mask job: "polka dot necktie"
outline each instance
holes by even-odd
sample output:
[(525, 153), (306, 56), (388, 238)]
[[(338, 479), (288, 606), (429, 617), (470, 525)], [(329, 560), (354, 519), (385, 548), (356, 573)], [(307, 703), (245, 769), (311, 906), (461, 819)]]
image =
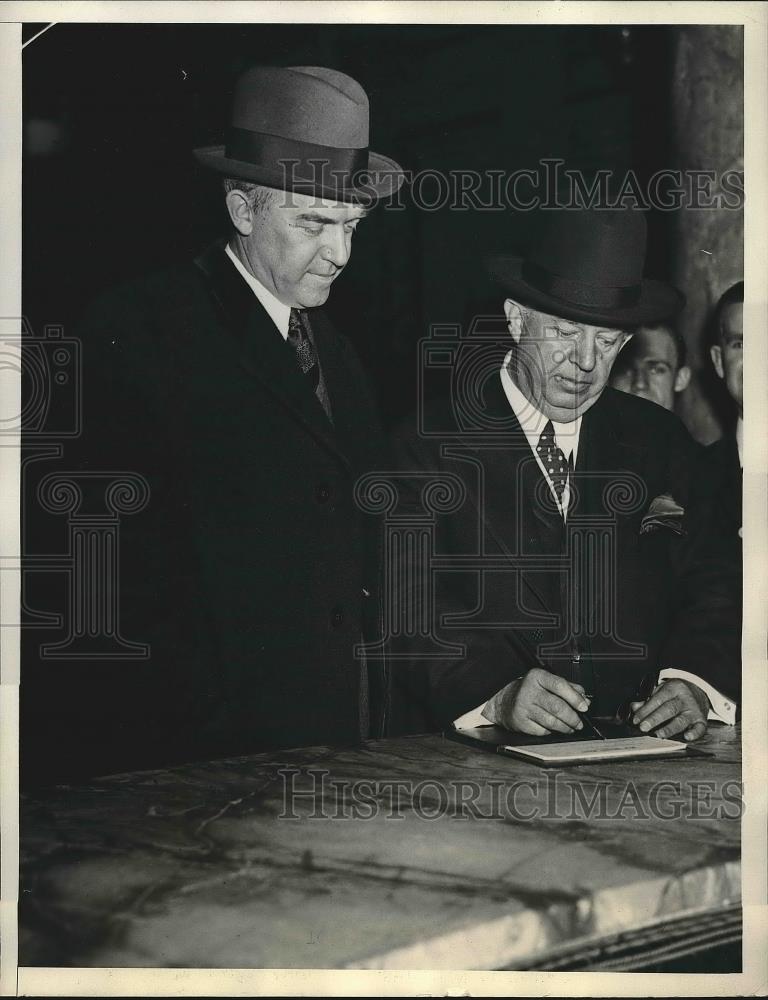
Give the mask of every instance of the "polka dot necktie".
[(548, 421), (541, 434), (537, 450), (538, 456), (545, 468), (556, 493), (558, 501), (561, 505), (571, 466), (571, 460), (566, 458), (563, 452), (556, 443), (554, 429), (552, 422)]
[(315, 350), (313, 345), (307, 334), (302, 317), (302, 311), (292, 308), (290, 312), (287, 341), (295, 351), (297, 360), (301, 371), (309, 380), (313, 390), (316, 391), (319, 383), (319, 367)]

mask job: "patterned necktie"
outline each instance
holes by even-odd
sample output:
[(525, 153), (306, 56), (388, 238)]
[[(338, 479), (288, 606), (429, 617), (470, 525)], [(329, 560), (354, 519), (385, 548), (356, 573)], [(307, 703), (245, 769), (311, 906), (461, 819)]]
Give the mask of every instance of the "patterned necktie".
[(562, 505), (564, 491), (568, 481), (568, 477), (571, 466), (571, 458), (567, 459), (556, 443), (554, 429), (552, 422), (548, 421), (541, 434), (537, 449), (538, 455), (546, 470), (554, 488), (559, 502)]
[(290, 314), (287, 341), (295, 351), (297, 360), (301, 371), (309, 380), (313, 391), (317, 390), (320, 372), (316, 353), (314, 347), (307, 334), (304, 324), (302, 311), (292, 308)]

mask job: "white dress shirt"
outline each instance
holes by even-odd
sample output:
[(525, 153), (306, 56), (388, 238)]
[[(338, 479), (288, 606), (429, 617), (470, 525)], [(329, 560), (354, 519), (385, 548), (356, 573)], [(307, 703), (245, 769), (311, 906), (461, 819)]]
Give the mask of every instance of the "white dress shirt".
[[(538, 452), (540, 436), (549, 420), (534, 405), (522, 392), (513, 380), (509, 371), (509, 363), (512, 355), (510, 351), (505, 360), (501, 372), (502, 385), (509, 403), (521, 427), (562, 514), (566, 519), (570, 497), (570, 479), (563, 492), (562, 500), (559, 500), (553, 484)], [(574, 421), (567, 423), (552, 421), (556, 443), (567, 459), (571, 457), (574, 468), (577, 457), (582, 418), (580, 414)]]
[(743, 469), (743, 457), (744, 435), (744, 425), (743, 418), (739, 417), (736, 426), (736, 438), (738, 453), (740, 467)]
[(284, 339), (287, 339), (291, 307), (281, 302), (253, 275), (247, 270), (228, 244), (224, 250), (238, 271), (252, 290), (275, 324)]
[[(526, 397), (513, 380), (509, 370), (510, 352), (505, 359), (500, 375), (505, 394), (525, 434), (531, 448), (556, 500), (557, 496), (547, 471), (541, 461), (537, 451), (540, 435), (548, 420)], [(731, 725), (735, 723), (736, 705), (701, 678), (687, 671), (671, 668), (663, 668), (659, 674), (659, 683), (677, 678), (698, 686), (708, 697), (710, 704), (707, 720), (724, 722)], [(552, 420), (556, 442), (567, 458), (572, 455), (573, 466), (575, 467), (581, 427), (581, 416), (571, 423), (559, 423)], [(464, 714), (453, 722), (456, 729), (467, 729), (490, 724), (482, 713), (489, 701)], [(557, 503), (563, 515), (567, 517), (569, 498), (569, 486), (565, 488), (562, 503)]]

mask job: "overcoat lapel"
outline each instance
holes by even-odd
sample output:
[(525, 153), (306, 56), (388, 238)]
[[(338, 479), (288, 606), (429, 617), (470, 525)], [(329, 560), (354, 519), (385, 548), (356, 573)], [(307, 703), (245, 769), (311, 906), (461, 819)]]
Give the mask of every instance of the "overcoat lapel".
[(331, 404), (333, 427), (338, 448), (355, 465), (356, 459), (364, 465), (373, 452), (373, 443), (370, 437), (370, 427), (361, 410), (359, 392), (363, 387), (358, 385), (358, 379), (353, 377), (343, 355), (339, 337), (323, 310), (312, 310), (309, 314), (312, 335)]
[[(348, 468), (349, 460), (336, 433), (321, 404), (306, 378), (302, 376), (291, 348), (283, 339), (271, 319), (227, 256), (222, 243), (216, 243), (196, 258), (195, 263), (205, 277), (211, 294), (222, 317), (224, 327), (235, 342), (238, 359), (243, 368), (277, 399), (298, 422)], [(333, 367), (332, 351), (327, 342), (320, 354), (320, 363)], [(329, 372), (323, 368), (333, 407), (333, 388), (328, 379)], [(318, 320), (310, 319), (314, 331)]]
[[(504, 447), (496, 449), (477, 447), (484, 471), (484, 495), (480, 500), (481, 515), (488, 531), (512, 563), (518, 554), (529, 555), (540, 562), (542, 570), (533, 569), (522, 574), (523, 582), (543, 610), (549, 613), (560, 613), (560, 597), (555, 581), (554, 566), (545, 570), (545, 562), (555, 560), (561, 550), (563, 523), (557, 510), (550, 506), (548, 487), (498, 379), (489, 383), (486, 398), (488, 413), (497, 420), (505, 417), (509, 431)], [(620, 415), (608, 391), (583, 416), (576, 466), (575, 491), (568, 517), (597, 517), (611, 514), (610, 484), (622, 482), (622, 473), (643, 466), (634, 449), (623, 442)], [(619, 526), (626, 526), (628, 519), (619, 517)]]
[(477, 502), (486, 530), (517, 569), (521, 565), (520, 556), (531, 558), (532, 567), (521, 574), (523, 584), (534, 598), (538, 607), (549, 615), (556, 614), (558, 609), (552, 585), (554, 564), (547, 570), (536, 570), (536, 564), (542, 567), (542, 557), (557, 559), (559, 554), (562, 523), (559, 512), (546, 509), (548, 487), (521, 427), (509, 404), (499, 378), (490, 380), (485, 397), (487, 411), (497, 427), (502, 419), (509, 431), (498, 441), (499, 447), (475, 446), (483, 471), (483, 491)]
[[(577, 500), (569, 514), (595, 517), (619, 513), (626, 499), (626, 509), (631, 510), (635, 505), (630, 494), (641, 488), (636, 482), (636, 474), (630, 471), (643, 467), (642, 455), (623, 440), (621, 416), (619, 408), (615, 406), (610, 390), (605, 390), (597, 402), (583, 415), (576, 466), (576, 484)], [(640, 502), (643, 498), (638, 495), (635, 502)], [(619, 525), (627, 520), (619, 517)]]

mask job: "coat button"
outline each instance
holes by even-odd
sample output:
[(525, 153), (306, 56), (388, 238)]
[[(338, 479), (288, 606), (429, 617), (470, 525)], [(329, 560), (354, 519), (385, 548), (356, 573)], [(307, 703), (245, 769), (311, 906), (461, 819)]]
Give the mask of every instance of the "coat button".
[(328, 486), (323, 484), (324, 485), (319, 485), (316, 489), (316, 498), (319, 503), (326, 503), (330, 496), (330, 490)]
[(343, 612), (339, 607), (332, 612), (331, 619), (332, 625), (337, 628), (341, 626), (344, 620)]

